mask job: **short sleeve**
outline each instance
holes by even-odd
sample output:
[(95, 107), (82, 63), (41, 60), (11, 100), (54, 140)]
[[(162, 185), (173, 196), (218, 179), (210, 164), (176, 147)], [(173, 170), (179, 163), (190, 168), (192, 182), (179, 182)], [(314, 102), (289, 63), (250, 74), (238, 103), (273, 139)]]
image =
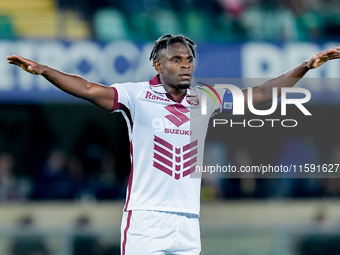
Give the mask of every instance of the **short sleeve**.
[(134, 99), (138, 96), (137, 95), (141, 89), (141, 84), (139, 83), (118, 83), (111, 85), (111, 86), (115, 93), (115, 97), (113, 111), (115, 111), (120, 110), (123, 106), (130, 110), (133, 106)]

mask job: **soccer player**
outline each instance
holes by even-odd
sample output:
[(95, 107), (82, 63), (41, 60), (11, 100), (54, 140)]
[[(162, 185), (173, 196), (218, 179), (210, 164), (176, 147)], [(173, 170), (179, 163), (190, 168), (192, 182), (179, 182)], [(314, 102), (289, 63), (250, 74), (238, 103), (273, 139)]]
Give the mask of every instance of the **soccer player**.
[[(202, 165), (204, 141), (210, 115), (221, 108), (221, 103), (216, 104), (211, 97), (206, 97), (206, 115), (201, 114), (201, 98), (204, 93), (214, 94), (225, 101), (231, 100), (223, 90), (216, 90), (211, 86), (190, 87), (194, 69), (195, 43), (185, 36), (165, 34), (156, 41), (150, 57), (158, 74), (149, 81), (118, 84), (106, 86), (90, 82), (78, 76), (67, 74), (25, 58), (15, 55), (7, 57), (9, 63), (17, 65), (27, 72), (44, 77), (54, 85), (69, 94), (85, 99), (107, 111), (118, 111), (123, 113), (127, 123), (130, 141), (131, 163), (132, 167), (128, 184), (126, 202), (124, 209), (121, 230), (121, 254), (138, 255), (199, 255), (201, 251), (199, 221), (201, 178), (190, 178), (190, 174), (195, 170), (195, 166)], [(281, 75), (267, 81), (253, 89), (253, 106), (272, 101), (272, 88), (291, 87), (311, 69), (316, 68), (329, 60), (340, 58), (339, 47), (321, 52)]]

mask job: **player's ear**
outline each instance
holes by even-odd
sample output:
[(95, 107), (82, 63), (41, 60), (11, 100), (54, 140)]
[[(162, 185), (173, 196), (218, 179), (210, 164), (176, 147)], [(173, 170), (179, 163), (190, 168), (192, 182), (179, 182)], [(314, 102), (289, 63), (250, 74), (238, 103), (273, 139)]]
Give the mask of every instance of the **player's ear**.
[(155, 68), (158, 73), (162, 73), (162, 63), (160, 61), (156, 60), (153, 62), (153, 64)]

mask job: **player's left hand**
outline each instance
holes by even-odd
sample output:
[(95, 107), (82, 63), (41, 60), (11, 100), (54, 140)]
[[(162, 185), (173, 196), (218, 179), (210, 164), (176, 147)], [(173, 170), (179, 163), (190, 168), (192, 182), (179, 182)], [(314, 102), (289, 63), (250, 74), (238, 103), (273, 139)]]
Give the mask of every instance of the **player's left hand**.
[(340, 54), (339, 49), (340, 51), (340, 46), (336, 47), (334, 47), (334, 48), (323, 51), (313, 56), (309, 61), (307, 65), (308, 68), (311, 69), (317, 68), (326, 62), (333, 59), (337, 59), (340, 58)]

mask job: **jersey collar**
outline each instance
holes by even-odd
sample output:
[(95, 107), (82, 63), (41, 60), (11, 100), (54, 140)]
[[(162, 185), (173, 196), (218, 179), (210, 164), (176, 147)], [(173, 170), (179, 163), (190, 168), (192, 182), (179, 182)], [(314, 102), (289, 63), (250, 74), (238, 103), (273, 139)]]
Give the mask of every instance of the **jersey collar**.
[[(166, 95), (168, 94), (161, 82), (159, 76), (159, 74), (156, 75), (156, 76), (152, 78), (149, 82), (151, 90), (159, 94), (163, 94)], [(191, 96), (197, 96), (197, 95), (191, 87), (189, 87), (186, 92), (186, 95)]]

